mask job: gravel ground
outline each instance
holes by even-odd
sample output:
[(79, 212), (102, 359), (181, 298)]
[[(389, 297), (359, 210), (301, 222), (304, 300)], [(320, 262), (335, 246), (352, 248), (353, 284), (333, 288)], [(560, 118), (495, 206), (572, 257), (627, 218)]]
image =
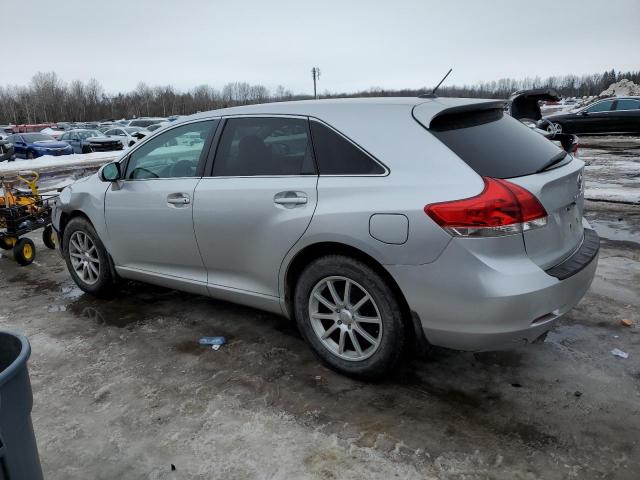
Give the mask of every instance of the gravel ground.
[[(6, 256), (0, 259), (0, 328), (27, 334), (33, 346), (30, 369), (34, 394), (33, 419), (46, 479), (280, 479), (318, 479), (429, 478), (453, 480), (472, 479), (638, 479), (640, 470), (640, 210), (637, 206), (588, 201), (587, 215), (603, 238), (598, 274), (589, 293), (541, 343), (509, 351), (475, 354), (436, 349), (427, 358), (409, 361), (389, 380), (380, 384), (362, 383), (337, 375), (317, 363), (292, 324), (281, 318), (245, 307), (131, 282), (113, 299), (97, 299), (84, 294), (71, 282), (61, 258), (38, 242), (37, 263), (21, 268)], [(226, 335), (230, 342), (217, 351), (197, 345), (203, 335)], [(612, 356), (613, 347), (630, 353), (628, 360)], [(620, 325), (622, 318), (634, 321), (632, 328)]]

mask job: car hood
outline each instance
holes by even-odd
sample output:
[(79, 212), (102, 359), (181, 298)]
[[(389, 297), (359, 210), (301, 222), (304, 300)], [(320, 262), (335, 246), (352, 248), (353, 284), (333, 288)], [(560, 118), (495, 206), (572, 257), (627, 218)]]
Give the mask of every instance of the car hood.
[(57, 148), (64, 148), (69, 146), (66, 142), (50, 140), (45, 140), (43, 141), (37, 141), (30, 144), (34, 146), (35, 147), (46, 148), (50, 148), (54, 149)]

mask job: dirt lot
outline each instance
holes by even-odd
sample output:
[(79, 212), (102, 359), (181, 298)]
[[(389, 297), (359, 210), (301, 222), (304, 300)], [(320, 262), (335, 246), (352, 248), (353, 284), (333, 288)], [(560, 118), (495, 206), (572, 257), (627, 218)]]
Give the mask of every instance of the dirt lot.
[[(255, 310), (131, 282), (115, 299), (103, 300), (84, 295), (71, 281), (61, 259), (38, 242), (38, 259), (31, 267), (18, 267), (10, 258), (0, 257), (0, 328), (26, 333), (33, 346), (30, 368), (35, 399), (33, 418), (46, 479), (176, 479), (375, 478), (500, 479), (640, 479), (640, 210), (638, 206), (589, 201), (587, 214), (603, 238), (597, 277), (587, 297), (565, 317), (544, 342), (511, 351), (477, 354), (438, 350), (405, 366), (383, 384), (362, 384), (330, 372), (317, 363), (295, 329), (284, 319)], [(197, 345), (200, 335), (226, 335), (231, 343), (216, 351)], [(612, 356), (613, 347), (630, 353), (628, 360)], [(619, 324), (625, 318), (635, 322), (631, 328)], [(596, 164), (607, 152), (597, 154)]]

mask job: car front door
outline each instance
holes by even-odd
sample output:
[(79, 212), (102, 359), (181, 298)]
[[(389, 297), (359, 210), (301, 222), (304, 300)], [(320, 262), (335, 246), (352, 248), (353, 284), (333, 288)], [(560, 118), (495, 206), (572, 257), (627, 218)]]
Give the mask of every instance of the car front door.
[(26, 157), (26, 152), (27, 146), (24, 139), (21, 135), (17, 135), (17, 134), (10, 137), (10, 141), (14, 144), (14, 151), (17, 157)]
[(218, 144), (211, 174), (203, 178), (195, 189), (194, 224), (197, 240), (207, 269), (209, 289), (211, 296), (234, 299), (233, 295), (261, 296), (269, 301), (275, 301), (278, 296), (278, 276), (281, 263), (286, 254), (305, 232), (311, 220), (317, 201), (317, 177), (308, 122), (305, 117), (247, 117), (226, 119)]
[(130, 153), (123, 163), (123, 179), (114, 183), (108, 188), (105, 198), (105, 216), (109, 242), (108, 248), (117, 268), (127, 278), (137, 278), (199, 293), (206, 294), (206, 273), (194, 234), (193, 221), (193, 192), (201, 177), (209, 147), (219, 120), (210, 119), (177, 126), (141, 145)]
[(576, 133), (605, 133), (613, 131), (614, 126), (612, 113), (613, 100), (605, 100), (596, 103), (588, 107), (577, 114), (576, 123)]

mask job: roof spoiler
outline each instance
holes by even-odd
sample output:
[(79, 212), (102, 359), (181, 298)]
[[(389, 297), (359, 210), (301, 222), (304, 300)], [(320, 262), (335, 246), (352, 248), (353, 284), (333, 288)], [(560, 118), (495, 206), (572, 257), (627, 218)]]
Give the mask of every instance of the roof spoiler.
[(451, 121), (462, 120), (467, 113), (479, 113), (484, 112), (489, 113), (496, 110), (500, 112), (504, 111), (505, 104), (504, 100), (475, 103), (457, 106), (445, 109), (436, 114), (431, 120), (428, 128), (438, 128), (438, 126), (444, 126), (441, 124)]

